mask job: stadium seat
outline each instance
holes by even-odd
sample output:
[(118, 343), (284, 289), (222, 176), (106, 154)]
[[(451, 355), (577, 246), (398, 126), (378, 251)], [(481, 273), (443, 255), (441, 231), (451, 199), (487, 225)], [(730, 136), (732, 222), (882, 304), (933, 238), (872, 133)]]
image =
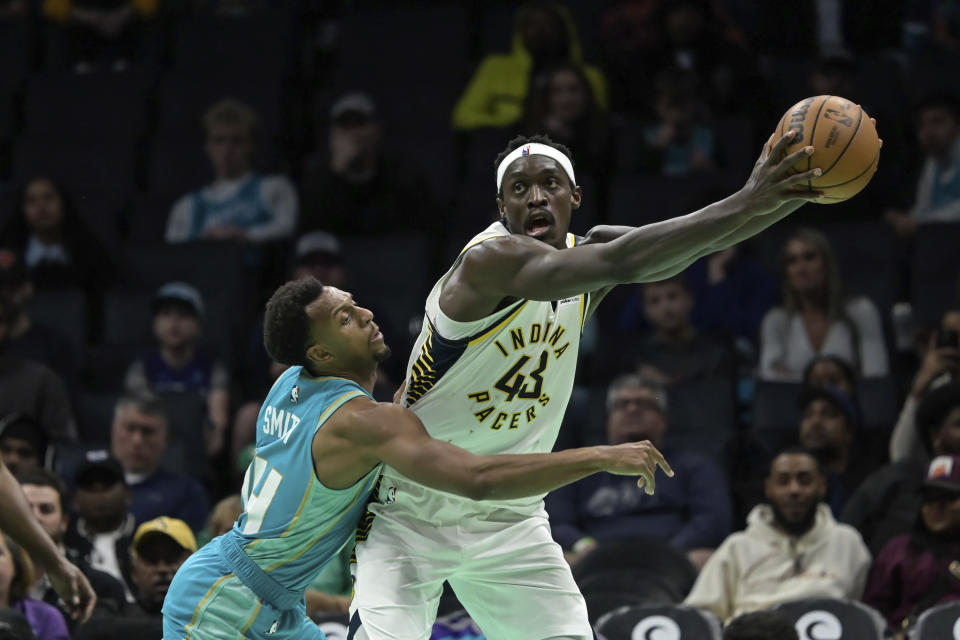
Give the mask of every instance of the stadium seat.
[(87, 338), (87, 306), (85, 292), (79, 289), (57, 289), (53, 290), (37, 290), (29, 304), (29, 315), (35, 322), (57, 329), (68, 341), (72, 349), (75, 362), (82, 363), (85, 353)]
[(207, 469), (205, 449), (202, 445), (204, 432), (207, 426), (207, 404), (205, 398), (194, 392), (161, 392), (160, 395), (165, 405), (168, 417), (167, 446), (163, 462), (163, 467), (170, 471), (195, 476), (201, 480)]
[(696, 451), (716, 461), (721, 460), (725, 444), (735, 431), (736, 426), (734, 380), (707, 379), (690, 381), (671, 385), (667, 391), (668, 407), (668, 421), (667, 438), (672, 447), (679, 449)]
[(137, 193), (133, 198), (131, 213), (125, 222), (127, 230), (126, 240), (132, 244), (143, 245), (153, 245), (165, 243), (165, 234), (169, 215), (176, 196), (148, 193)]
[(921, 225), (916, 232), (912, 268), (912, 293), (914, 314), (919, 322), (929, 327), (938, 326), (941, 314), (958, 295), (958, 281), (960, 281), (960, 251), (956, 251), (960, 243), (960, 223)]
[(692, 587), (697, 573), (684, 554), (663, 541), (643, 536), (638, 536), (599, 545), (589, 552), (573, 567), (574, 578), (580, 584), (594, 574), (613, 571), (628, 571), (659, 576), (660, 582), (666, 586), (665, 593), (674, 597), (676, 601), (685, 597)]
[(773, 451), (796, 439), (801, 415), (797, 403), (802, 386), (798, 383), (773, 382), (758, 380), (755, 389), (752, 416), (752, 432), (768, 451)]
[(711, 613), (684, 606), (638, 607), (634, 606), (621, 608), (610, 612), (601, 617), (596, 624), (597, 635), (607, 640), (631, 640), (650, 639), (679, 640), (686, 638), (701, 640), (720, 640), (722, 636), (721, 622)]
[(146, 187), (151, 196), (168, 200), (170, 207), (181, 196), (200, 188), (213, 181), (213, 169), (203, 147), (203, 137), (199, 136), (191, 140), (177, 138), (167, 139), (159, 135), (151, 145), (147, 153), (146, 170)]
[(887, 625), (882, 615), (874, 609), (863, 603), (851, 600), (829, 599), (808, 599), (777, 605), (774, 609), (781, 612), (793, 622), (800, 640), (820, 640), (827, 637), (833, 640), (882, 640)]
[(910, 640), (948, 640), (960, 637), (960, 602), (950, 602), (933, 607), (925, 611), (919, 616), (915, 625), (909, 636)]
[(283, 75), (289, 72), (297, 54), (298, 39), (295, 33), (295, 24), (287, 13), (278, 8), (243, 16), (215, 16), (201, 15), (179, 20), (174, 26), (171, 52), (174, 66), (181, 69), (200, 68), (214, 75), (226, 67), (240, 68), (252, 76)]
[(91, 447), (108, 447), (111, 439), (111, 428), (116, 402), (120, 395), (116, 392), (96, 392), (81, 390), (75, 394), (76, 416), (78, 431), (78, 440)]
[(899, 416), (901, 395), (895, 378), (891, 377), (865, 378), (859, 381), (858, 388), (858, 396), (863, 418), (863, 426), (868, 429), (891, 431)]
[(678, 593), (676, 585), (672, 584), (669, 578), (661, 575), (655, 571), (635, 568), (627, 569), (610, 569), (591, 573), (578, 580), (578, 586), (583, 594), (606, 593), (622, 594), (630, 597), (633, 602), (644, 604), (658, 604), (664, 602), (675, 603), (682, 602), (683, 594)]

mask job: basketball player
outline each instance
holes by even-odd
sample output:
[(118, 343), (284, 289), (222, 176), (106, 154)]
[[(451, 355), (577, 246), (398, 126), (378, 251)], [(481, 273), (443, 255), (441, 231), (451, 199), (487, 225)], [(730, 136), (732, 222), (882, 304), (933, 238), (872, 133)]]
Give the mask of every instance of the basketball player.
[(96, 595), (84, 574), (59, 551), (51, 538), (35, 518), (19, 484), (0, 457), (0, 531), (7, 533), (27, 551), (32, 559), (42, 564), (54, 589), (64, 602), (74, 619), (81, 621), (89, 617), (96, 603)]
[[(576, 184), (570, 151), (545, 137), (515, 138), (497, 160), (496, 185), (500, 219), (472, 239), (428, 296), (422, 331), (409, 361), (404, 402), (419, 417), (431, 435), (478, 454), (545, 452), (552, 449), (573, 385), (582, 327), (614, 284), (659, 281), (680, 272), (697, 259), (751, 237), (819, 195), (799, 185), (822, 172), (817, 168), (791, 176), (791, 166), (814, 151), (808, 146), (788, 156), (785, 150), (794, 134), (791, 130), (761, 155), (742, 190), (695, 213), (639, 228), (600, 226), (578, 239), (568, 232), (571, 214), (581, 204), (582, 190)], [(585, 604), (559, 547), (552, 538), (541, 496), (479, 503), (437, 492), (396, 468), (387, 466), (357, 542), (351, 625), (358, 628), (349, 638), (377, 640), (422, 640), (428, 638), (445, 579), (489, 640), (522, 640), (593, 637)]]
[(506, 499), (541, 493), (601, 470), (641, 476), (640, 483), (652, 493), (656, 466), (672, 474), (665, 460), (649, 443), (571, 450), (558, 453), (515, 456), (477, 456), (428, 435), (414, 413), (395, 404), (377, 404), (371, 397), (378, 363), (390, 355), (371, 313), (356, 304), (351, 295), (310, 278), (282, 285), (266, 305), (264, 344), (274, 360), (291, 366), (275, 383), (259, 412), (256, 455), (247, 472), (243, 488), (244, 511), (231, 531), (217, 538), (186, 561), (171, 583), (163, 608), (165, 639), (323, 639), (321, 631), (306, 616), (303, 592), (323, 566), (353, 537), (384, 460), (419, 483), (471, 499), (488, 498)]

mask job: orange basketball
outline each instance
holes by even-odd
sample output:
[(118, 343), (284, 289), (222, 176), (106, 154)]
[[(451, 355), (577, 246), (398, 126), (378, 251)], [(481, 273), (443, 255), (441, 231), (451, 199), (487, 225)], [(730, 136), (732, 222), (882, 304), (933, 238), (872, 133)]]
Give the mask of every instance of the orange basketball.
[(768, 143), (769, 148), (789, 130), (797, 130), (796, 139), (788, 146), (787, 153), (792, 153), (808, 145), (814, 146), (814, 154), (800, 160), (795, 167), (798, 172), (820, 167), (824, 173), (807, 182), (809, 188), (824, 192), (815, 202), (826, 204), (841, 202), (854, 196), (868, 184), (877, 169), (881, 144), (875, 126), (866, 113), (856, 104), (838, 96), (821, 95), (807, 98), (795, 104), (785, 113)]

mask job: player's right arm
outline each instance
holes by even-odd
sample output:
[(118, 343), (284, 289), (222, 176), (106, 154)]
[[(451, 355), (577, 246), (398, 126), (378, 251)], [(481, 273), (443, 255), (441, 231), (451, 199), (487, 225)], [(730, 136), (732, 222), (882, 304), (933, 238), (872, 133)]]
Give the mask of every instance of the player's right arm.
[[(474, 499), (509, 499), (541, 494), (600, 471), (639, 476), (638, 484), (651, 494), (655, 488), (655, 473), (658, 466), (669, 475), (674, 475), (662, 454), (649, 442), (581, 448), (552, 453), (479, 456), (441, 440), (431, 438), (416, 415), (407, 409), (391, 404), (379, 404), (364, 398), (349, 402), (317, 434), (332, 426), (326, 437), (342, 438), (350, 444), (337, 457), (345, 461), (344, 454), (353, 460), (356, 468), (345, 477), (354, 481), (380, 462), (386, 463), (413, 480), (430, 487)], [(327, 465), (320, 463), (317, 438), (313, 447), (318, 479), (330, 486), (324, 476), (333, 472)], [(334, 486), (344, 483), (334, 480)]]

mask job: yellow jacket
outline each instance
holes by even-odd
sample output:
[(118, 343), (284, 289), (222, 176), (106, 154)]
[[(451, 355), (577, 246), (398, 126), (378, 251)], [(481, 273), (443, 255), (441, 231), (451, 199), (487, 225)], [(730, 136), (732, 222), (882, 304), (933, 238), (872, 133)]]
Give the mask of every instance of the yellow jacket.
[[(533, 60), (524, 43), (521, 30), (522, 12), (518, 11), (515, 19), (511, 54), (492, 54), (482, 60), (453, 111), (452, 124), (454, 129), (470, 129), (482, 127), (499, 127), (511, 125), (521, 118), (529, 86)], [(605, 78), (599, 69), (582, 63), (582, 50), (575, 25), (565, 7), (554, 7), (561, 15), (567, 28), (569, 44), (569, 58), (571, 62), (580, 63), (594, 91), (598, 106), (603, 109), (607, 106)]]

